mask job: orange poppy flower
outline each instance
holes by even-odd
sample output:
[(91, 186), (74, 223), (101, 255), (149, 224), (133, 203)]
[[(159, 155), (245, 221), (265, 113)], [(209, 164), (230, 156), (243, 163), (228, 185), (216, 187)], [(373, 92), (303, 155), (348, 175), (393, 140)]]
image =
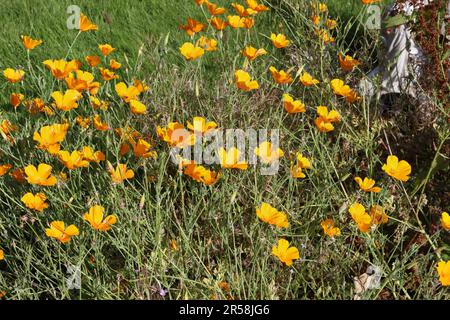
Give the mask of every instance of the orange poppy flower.
[(63, 221), (54, 221), (50, 223), (50, 228), (45, 229), (47, 237), (51, 237), (56, 239), (62, 243), (66, 243), (70, 241), (73, 236), (75, 236), (79, 235), (79, 231), (77, 227), (74, 225), (68, 225), (66, 229), (65, 224)]

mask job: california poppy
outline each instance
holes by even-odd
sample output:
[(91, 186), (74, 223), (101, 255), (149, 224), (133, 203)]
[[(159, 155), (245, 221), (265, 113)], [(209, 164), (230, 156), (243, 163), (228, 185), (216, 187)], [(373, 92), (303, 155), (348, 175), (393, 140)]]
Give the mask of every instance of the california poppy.
[(257, 81), (251, 79), (251, 76), (246, 72), (242, 70), (237, 70), (235, 73), (235, 78), (236, 84), (238, 88), (245, 91), (249, 91), (254, 90), (259, 88), (259, 85)]
[(21, 104), (24, 99), (24, 95), (19, 93), (12, 93), (10, 97), (10, 104), (15, 108), (16, 108)]
[(92, 23), (88, 18), (88, 17), (81, 13), (80, 18), (80, 26), (79, 24), (80, 30), (81, 32), (85, 32), (94, 30), (98, 30), (98, 26)]
[(293, 80), (292, 76), (288, 73), (282, 70), (278, 71), (275, 67), (271, 66), (269, 69), (276, 83), (281, 84), (288, 84), (292, 82)]
[(225, 169), (237, 169), (244, 170), (248, 169), (248, 165), (247, 162), (240, 160), (240, 156), (241, 154), (239, 150), (237, 148), (233, 147), (234, 148), (230, 148), (228, 151), (224, 149), (226, 148), (221, 148), (218, 150), (218, 154), (221, 166)]
[(68, 130), (70, 124), (54, 124), (49, 126), (45, 126), (41, 127), (39, 132), (34, 132), (33, 140), (38, 142), (39, 144), (38, 148), (45, 150), (51, 154), (57, 154), (60, 149), (60, 143), (64, 140)]
[(27, 51), (28, 50), (32, 50), (41, 44), (42, 44), (43, 41), (42, 40), (38, 40), (31, 38), (32, 37), (22, 35), (21, 37), (22, 41), (23, 44)]
[(201, 117), (194, 117), (193, 122), (194, 123), (190, 123), (189, 120), (187, 124), (188, 129), (192, 131), (196, 134), (200, 134), (201, 135), (206, 133), (216, 128), (217, 128), (217, 124), (213, 121), (207, 121), (205, 118)]
[(360, 189), (366, 192), (372, 192), (377, 193), (381, 191), (381, 188), (379, 187), (375, 187), (375, 180), (365, 177), (363, 181), (360, 177), (355, 177), (355, 179), (354, 179), (357, 183), (359, 185)]
[(450, 215), (446, 212), (442, 212), (441, 217), (441, 224), (444, 229), (448, 231), (450, 231)]
[(70, 89), (63, 93), (59, 91), (56, 91), (51, 94), (51, 96), (54, 100), (54, 104), (59, 110), (68, 111), (69, 111), (78, 107), (78, 100), (80, 100), (82, 96), (82, 95), (79, 91), (71, 89)]
[(58, 154), (59, 158), (64, 165), (64, 166), (70, 170), (72, 170), (83, 167), (87, 167), (89, 166), (89, 162), (88, 161), (84, 159), (84, 157), (83, 153), (78, 151), (74, 151), (70, 153), (69, 151), (59, 151)]
[(286, 240), (284, 239), (280, 239), (277, 246), (273, 246), (272, 250), (272, 254), (277, 257), (280, 261), (284, 263), (288, 266), (290, 266), (293, 264), (293, 260), (297, 260), (300, 257), (298, 249), (295, 247), (289, 247), (290, 243)]
[(323, 221), (320, 224), (323, 230), (324, 234), (330, 237), (331, 238), (335, 238), (333, 237), (338, 236), (342, 233), (341, 232), (339, 228), (334, 226), (334, 221), (331, 219), (327, 219)]
[(100, 44), (98, 47), (101, 52), (103, 56), (107, 56), (111, 54), (111, 53), (117, 49), (113, 48), (110, 44)]
[(26, 193), (21, 199), (21, 201), (25, 204), (27, 208), (41, 212), (49, 206), (46, 202), (47, 198), (44, 193), (31, 194), (33, 193)]
[(300, 77), (300, 79), (299, 79), (302, 84), (307, 87), (315, 85), (319, 83), (320, 81), (311, 76), (308, 72), (303, 72), (303, 73)]
[(118, 184), (123, 182), (124, 180), (131, 179), (134, 177), (134, 171), (130, 169), (127, 169), (127, 165), (118, 163), (118, 164), (115, 169), (109, 161), (108, 163), (108, 172), (110, 173), (112, 181), (114, 184)]
[(271, 34), (271, 38), (273, 45), (277, 48), (284, 48), (290, 45), (290, 41), (287, 39), (285, 35), (281, 34)]
[(89, 55), (91, 56), (86, 56), (85, 59), (89, 66), (92, 67), (96, 67), (101, 61), (99, 56), (95, 55)]
[(4, 70), (3, 74), (7, 81), (11, 83), (16, 83), (22, 81), (24, 77), (25, 73), (23, 70), (17, 70), (10, 68), (8, 68)]
[(100, 67), (99, 70), (102, 77), (104, 81), (110, 81), (114, 79), (118, 79), (120, 77), (112, 71), (106, 68), (104, 68)]
[(63, 221), (54, 221), (50, 223), (50, 228), (45, 229), (47, 237), (51, 237), (56, 239), (62, 243), (66, 243), (70, 241), (73, 236), (75, 236), (79, 235), (79, 231), (77, 227), (74, 225), (68, 225), (66, 229), (65, 224)]
[(242, 53), (249, 61), (252, 61), (256, 59), (258, 57), (267, 54), (267, 51), (264, 49), (263, 48), (257, 49), (251, 46), (249, 46), (245, 48)]
[(441, 282), (442, 286), (450, 286), (450, 261), (445, 261), (447, 262), (441, 261), (438, 264), (437, 269), (439, 276), (439, 281)]
[(280, 158), (284, 156), (284, 152), (279, 148), (277, 148), (267, 141), (263, 141), (259, 146), (255, 148), (254, 152), (260, 159), (264, 164), (268, 164), (272, 163)]
[(297, 113), (306, 112), (305, 104), (304, 104), (299, 100), (294, 100), (294, 98), (288, 94), (284, 94), (283, 97), (283, 104), (286, 111), (286, 112), (291, 113)]
[(33, 184), (44, 186), (53, 186), (57, 183), (57, 179), (51, 174), (52, 170), (52, 166), (44, 163), (40, 163), (37, 168), (33, 165), (29, 165), (25, 167), (26, 179), (28, 183)]
[(183, 125), (177, 122), (171, 122), (165, 127), (157, 127), (157, 134), (159, 138), (167, 143), (172, 147), (176, 147), (181, 148), (195, 144), (195, 134), (192, 133), (185, 129)]
[(188, 18), (187, 20), (187, 24), (185, 25), (180, 25), (180, 29), (184, 30), (189, 36), (193, 36), (195, 34), (200, 32), (204, 30), (205, 26), (205, 25), (199, 22), (194, 19)]
[(360, 231), (364, 232), (368, 232), (373, 224), (371, 216), (367, 213), (365, 209), (362, 205), (358, 203), (355, 203), (350, 206), (349, 210), (348, 210), (351, 215), (352, 219), (354, 220), (358, 227)]
[(195, 60), (199, 58), (204, 55), (205, 50), (203, 48), (195, 46), (192, 43), (186, 42), (179, 49), (181, 53), (186, 59), (187, 60)]
[(399, 161), (399, 160), (396, 156), (390, 155), (387, 159), (386, 164), (385, 163), (382, 167), (383, 172), (384, 171), (390, 176), (398, 180), (405, 182), (409, 180), (411, 172), (412, 171), (411, 166), (407, 161), (403, 160)]
[(51, 72), (53, 76), (57, 79), (63, 79), (67, 77), (70, 73), (79, 69), (81, 65), (82, 64), (78, 61), (76, 60), (72, 60), (68, 62), (64, 60), (45, 60), (43, 63)]

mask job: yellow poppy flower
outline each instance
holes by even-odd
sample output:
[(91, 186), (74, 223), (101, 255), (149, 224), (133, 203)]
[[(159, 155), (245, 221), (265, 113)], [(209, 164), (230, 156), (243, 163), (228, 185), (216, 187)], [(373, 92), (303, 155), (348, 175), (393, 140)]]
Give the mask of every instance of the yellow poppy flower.
[(272, 225), (274, 225), (279, 228), (288, 228), (289, 224), (287, 216), (284, 212), (281, 212), (267, 203), (263, 202), (260, 207), (256, 207), (256, 214), (258, 218), (262, 221)]
[(290, 41), (287, 39), (285, 35), (281, 34), (273, 34), (272, 32), (271, 37), (271, 38), (273, 45), (277, 48), (284, 48), (290, 45)]
[(347, 72), (349, 72), (353, 70), (356, 66), (360, 65), (360, 63), (359, 61), (352, 58), (351, 56), (347, 55), (344, 57), (345, 56), (341, 53), (339, 53), (339, 56), (338, 56), (341, 69)]
[(334, 221), (331, 219), (327, 219), (323, 221), (320, 224), (323, 230), (324, 234), (330, 237), (330, 238), (334, 238), (336, 236), (340, 236), (341, 232), (339, 228), (334, 226)]
[(10, 164), (0, 164), (0, 177), (6, 175), (8, 172), (12, 167), (12, 165)]
[(383, 224), (387, 223), (389, 219), (387, 215), (385, 214), (384, 210), (381, 206), (375, 205), (376, 206), (372, 206), (370, 210), (370, 216), (373, 223), (377, 225)]
[(235, 79), (237, 87), (242, 90), (247, 91), (255, 90), (259, 88), (259, 85), (257, 81), (251, 79), (251, 76), (246, 72), (242, 70), (239, 70), (235, 72)]
[(130, 109), (131, 113), (138, 115), (142, 115), (147, 113), (147, 108), (144, 104), (137, 100), (131, 100), (129, 101)]
[(242, 53), (249, 61), (253, 61), (258, 57), (267, 54), (267, 51), (264, 49), (263, 48), (257, 49), (251, 46), (245, 47)]
[(39, 132), (34, 132), (33, 140), (38, 142), (39, 144), (38, 148), (45, 150), (51, 154), (57, 154), (60, 149), (60, 143), (64, 140), (68, 130), (70, 124), (55, 124), (48, 126), (41, 127)]
[(25, 73), (23, 70), (15, 70), (11, 68), (8, 68), (4, 70), (3, 74), (7, 81), (11, 83), (16, 83), (22, 81), (24, 77)]
[(288, 73), (282, 70), (278, 71), (275, 67), (271, 66), (269, 69), (276, 83), (281, 84), (288, 84), (292, 82), (293, 80), (292, 76)]
[(87, 146), (84, 146), (80, 152), (81, 152), (83, 159), (89, 162), (94, 162), (98, 163), (105, 160), (105, 155), (103, 152), (99, 151), (94, 151), (91, 147)]
[(33, 184), (44, 186), (53, 186), (57, 183), (57, 179), (51, 174), (52, 170), (52, 166), (44, 163), (40, 163), (37, 168), (33, 165), (29, 165), (25, 167), (26, 179), (28, 183)]
[(228, 22), (223, 20), (219, 17), (214, 17), (210, 19), (209, 22), (213, 27), (215, 29), (218, 31), (224, 30), (228, 25)]
[(133, 152), (136, 158), (155, 158), (157, 157), (157, 153), (150, 148), (152, 148), (151, 144), (146, 141), (142, 139), (140, 139), (135, 143), (133, 143)]
[(441, 224), (444, 229), (448, 231), (450, 231), (450, 216), (447, 212), (443, 212), (441, 215)]
[(198, 182), (200, 182), (207, 186), (209, 186), (215, 184), (218, 180), (220, 176), (220, 174), (215, 172), (211, 170), (209, 170), (202, 166), (194, 164), (189, 164), (185, 166), (184, 170), (184, 174), (190, 177), (194, 180)]
[(379, 187), (375, 187), (375, 180), (365, 177), (363, 181), (360, 177), (355, 177), (354, 179), (357, 183), (359, 185), (360, 189), (366, 192), (372, 192), (377, 193), (381, 191), (381, 188)]
[(283, 97), (283, 104), (286, 111), (286, 112), (291, 113), (299, 113), (306, 112), (306, 108), (304, 104), (299, 100), (294, 100), (294, 98), (288, 94), (284, 94)]
[(360, 231), (364, 232), (368, 232), (370, 229), (372, 225), (372, 220), (371, 216), (367, 213), (365, 209), (362, 205), (358, 203), (355, 203), (350, 206), (349, 210), (348, 210), (351, 215), (352, 219), (354, 220), (358, 227)]
[(83, 167), (87, 167), (89, 166), (89, 162), (85, 160), (84, 161), (83, 153), (78, 151), (74, 151), (71, 153), (67, 151), (59, 151), (58, 154), (59, 158), (64, 165), (64, 166), (70, 170), (72, 170)]
[(104, 68), (100, 67), (99, 70), (102, 77), (104, 81), (110, 81), (114, 79), (118, 79), (120, 77), (112, 71), (106, 68)]
[(437, 269), (439, 276), (439, 281), (441, 282), (442, 286), (450, 286), (450, 261), (445, 261), (447, 262), (441, 261), (438, 264)]
[(94, 81), (94, 75), (89, 72), (85, 72), (77, 69), (74, 73), (71, 73), (64, 79), (67, 84), (68, 88), (81, 92), (85, 90), (90, 92), (90, 94), (97, 94), (100, 87), (100, 83)]
[(117, 62), (115, 59), (111, 59), (109, 64), (110, 68), (111, 69), (116, 70), (121, 68), (121, 63)]
[(119, 96), (121, 98), (126, 102), (130, 102), (132, 100), (137, 100), (137, 99), (141, 92), (140, 91), (137, 87), (133, 86), (126, 87), (128, 86), (123, 82), (121, 82), (115, 85), (115, 87), (116, 92)]
[(280, 158), (284, 156), (284, 152), (279, 148), (274, 148), (270, 142), (264, 141), (259, 146), (255, 148), (254, 152), (260, 159), (263, 163), (268, 164), (272, 163)]
[(91, 56), (86, 56), (85, 59), (89, 66), (91, 67), (95, 67), (99, 64), (101, 63), (100, 57), (96, 55), (89, 55)]
[(392, 155), (387, 158), (386, 164), (383, 165), (382, 170), (384, 171), (390, 176), (396, 179), (404, 182), (408, 181), (410, 177), (408, 176), (410, 175), (412, 171), (411, 166), (407, 161), (403, 160), (399, 161), (399, 159), (395, 156)]
[(121, 183), (125, 180), (132, 179), (134, 176), (134, 171), (130, 169), (127, 169), (127, 165), (118, 163), (118, 164), (115, 169), (109, 161), (108, 164), (108, 172), (110, 173), (113, 184), (117, 184)]
[(227, 17), (227, 21), (229, 26), (235, 29), (244, 27), (244, 18), (241, 17), (237, 15), (230, 15), (228, 16)]
[(54, 100), (54, 104), (59, 110), (68, 111), (69, 111), (78, 107), (78, 101), (81, 99), (82, 95), (79, 91), (71, 89), (70, 89), (63, 93), (59, 91), (56, 91), (51, 94), (51, 96)]
[(204, 30), (205, 26), (205, 25), (193, 19), (189, 18), (187, 20), (187, 24), (185, 25), (180, 25), (180, 29), (184, 30), (188, 35), (192, 37), (195, 34), (200, 32)]
[(167, 143), (172, 147), (176, 147), (181, 148), (188, 146), (194, 145), (195, 141), (195, 134), (192, 133), (185, 129), (183, 125), (177, 122), (170, 122), (166, 127), (162, 127), (158, 126), (156, 131), (159, 138)]
[(187, 124), (188, 129), (192, 131), (196, 134), (198, 134), (202, 135), (214, 129), (219, 125), (213, 121), (206, 121), (206, 119), (202, 117), (194, 117), (193, 120), (193, 124), (188, 121)]
[(15, 108), (16, 108), (21, 104), (24, 99), (24, 95), (19, 93), (12, 93), (10, 97), (10, 104)]
[(186, 42), (179, 48), (180, 52), (188, 61), (192, 61), (197, 59), (204, 55), (205, 50), (203, 48), (194, 46), (194, 44), (187, 42)]
[(269, 10), (269, 8), (267, 6), (260, 4), (255, 0), (246, 0), (247, 6), (251, 9), (256, 11), (257, 12), (261, 12)]
[(21, 37), (22, 41), (23, 44), (27, 51), (28, 50), (32, 50), (44, 42), (42, 40), (38, 40), (31, 38), (32, 37), (22, 35)]
[(211, 15), (220, 15), (225, 13), (226, 11), (226, 9), (222, 7), (219, 7), (219, 6), (208, 1), (206, 3), (208, 10)]
[(68, 62), (64, 60), (46, 60), (43, 62), (47, 69), (49, 69), (54, 77), (57, 79), (63, 79), (67, 77), (70, 73), (79, 69), (81, 65), (82, 64), (78, 61), (76, 60), (72, 60)]
[(360, 99), (360, 98), (355, 91), (351, 89), (348, 85), (345, 85), (344, 81), (339, 79), (334, 79), (331, 81), (331, 85), (332, 89), (336, 95), (344, 97), (347, 101), (347, 102), (351, 103)]
[(240, 152), (237, 148), (233, 147), (227, 151), (225, 148), (221, 148), (218, 150), (218, 154), (220, 162), (222, 168), (227, 169), (234, 169), (247, 170), (248, 166), (247, 162), (243, 161), (240, 161), (240, 157), (241, 153)]
[(80, 23), (79, 27), (81, 32), (85, 32), (89, 31), (98, 30), (98, 26), (92, 23), (88, 18), (88, 17), (81, 13), (80, 18)]
[(41, 212), (49, 206), (46, 202), (47, 198), (44, 193), (38, 193), (35, 195), (31, 193), (26, 193), (21, 199), (21, 201), (25, 204), (27, 208)]
[(100, 115), (96, 114), (93, 119), (93, 123), (96, 130), (103, 131), (109, 130), (109, 126), (107, 123), (103, 122)]
[(101, 44), (99, 45), (98, 46), (99, 50), (100, 50), (102, 55), (106, 57), (107, 56), (111, 54), (111, 53), (117, 49), (113, 48), (110, 44)]
[(319, 83), (320, 81), (312, 77), (312, 75), (307, 72), (303, 72), (299, 79), (302, 84), (307, 87), (315, 85)]
[(201, 36), (197, 42), (197, 45), (201, 47), (206, 51), (210, 52), (215, 51), (217, 50), (217, 46), (218, 42), (214, 39), (210, 39), (206, 37), (202, 36), (202, 38)]

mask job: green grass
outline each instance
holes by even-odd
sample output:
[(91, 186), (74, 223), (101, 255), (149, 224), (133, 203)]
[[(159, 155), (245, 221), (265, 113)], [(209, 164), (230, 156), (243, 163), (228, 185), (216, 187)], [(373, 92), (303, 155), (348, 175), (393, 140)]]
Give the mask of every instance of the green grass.
[[(168, 290), (167, 299), (195, 299), (226, 298), (228, 294), (219, 287), (220, 282), (226, 281), (231, 289), (230, 296), (239, 299), (352, 299), (354, 295), (353, 277), (361, 275), (371, 263), (383, 269), (381, 288), (365, 291), (364, 299), (449, 299), (448, 289), (439, 285), (436, 262), (449, 259), (448, 233), (438, 226), (440, 213), (449, 209), (445, 196), (445, 179), (449, 169), (439, 170), (435, 161), (447, 157), (444, 146), (448, 139), (447, 114), (441, 114), (434, 128), (435, 135), (423, 158), (403, 150), (416, 147), (400, 134), (409, 134), (408, 119), (381, 120), (376, 103), (364, 100), (356, 104), (348, 104), (334, 95), (326, 82), (338, 76), (354, 86), (364, 73), (359, 69), (348, 75), (339, 70), (337, 52), (348, 50), (363, 62), (363, 68), (370, 68), (374, 62), (369, 58), (378, 48), (379, 42), (359, 36), (353, 41), (345, 36), (353, 22), (346, 19), (359, 11), (330, 0), (331, 13), (341, 16), (335, 45), (324, 47), (318, 42), (308, 19), (311, 13), (306, 5), (289, 6), (298, 2), (273, 1), (271, 12), (262, 13), (255, 28), (250, 30), (226, 30), (221, 38), (210, 28), (205, 34), (219, 39), (219, 51), (205, 54), (199, 61), (185, 62), (177, 49), (190, 38), (177, 28), (188, 17), (205, 18), (193, 1), (125, 1), (79, 2), (80, 7), (99, 27), (100, 31), (81, 34), (68, 57), (82, 60), (87, 54), (99, 54), (97, 44), (107, 42), (118, 49), (112, 56), (125, 65), (118, 73), (129, 84), (133, 78), (145, 79), (152, 89), (142, 97), (149, 110), (148, 116), (133, 116), (114, 91), (114, 82), (103, 84), (98, 95), (112, 104), (108, 111), (95, 111), (113, 128), (132, 126), (154, 143), (158, 159), (137, 160), (133, 155), (119, 156), (121, 141), (112, 131), (100, 132), (91, 128), (83, 130), (73, 122), (77, 115), (90, 116), (94, 113), (85, 97), (78, 108), (70, 112), (57, 112), (55, 116), (29, 115), (22, 106), (15, 112), (8, 104), (9, 94), (16, 91), (51, 102), (50, 93), (58, 89), (65, 90), (65, 84), (54, 81), (42, 64), (42, 60), (64, 58), (76, 35), (76, 31), (67, 30), (65, 10), (70, 1), (51, 3), (15, 0), (4, 4), (0, 17), (4, 24), (0, 36), (0, 71), (7, 67), (23, 68), (27, 73), (24, 84), (12, 85), (0, 79), (1, 105), (0, 120), (7, 119), (19, 126), (15, 146), (0, 140), (0, 163), (13, 163), (15, 168), (42, 162), (52, 164), (56, 173), (63, 172), (70, 178), (56, 187), (46, 188), (16, 183), (7, 175), (0, 177), (0, 246), (5, 252), (5, 260), (0, 262), (0, 291), (6, 291), (7, 299), (161, 299), (160, 289)], [(169, 161), (169, 148), (155, 136), (156, 126), (165, 126), (169, 121), (190, 122), (194, 116), (202, 116), (219, 124), (220, 128), (266, 128), (281, 129), (281, 147), (285, 153), (278, 175), (264, 177), (257, 166), (245, 171), (223, 170), (218, 184), (207, 187), (177, 172), (176, 166)], [(136, 173), (135, 178), (114, 186), (103, 162), (69, 172), (56, 158), (37, 148), (32, 136), (40, 127), (65, 120), (73, 123), (61, 149), (73, 151), (87, 144), (104, 152), (111, 163), (127, 163)], [(378, 204), (386, 208), (390, 221), (365, 235), (357, 229), (347, 210), (355, 200), (367, 207)], [(261, 84), (261, 89), (251, 93), (238, 92), (233, 82), (234, 71), (248, 66), (239, 51), (249, 44), (266, 48), (269, 53), (248, 65), (249, 71)], [(296, 82), (289, 87), (276, 85), (267, 70), (272, 65), (283, 70), (304, 68), (324, 82), (316, 88), (304, 88)], [(394, 181), (381, 170), (390, 149), (402, 159), (408, 160), (414, 169), (411, 180), (404, 184)], [(105, 233), (95, 232), (81, 216), (94, 204), (102, 204), (108, 213), (118, 215), (118, 223)], [(327, 105), (341, 112), (343, 119), (331, 134), (319, 133), (313, 124), (317, 105)], [(289, 229), (277, 229), (258, 220), (254, 210), (264, 201), (289, 215)], [(45, 229), (53, 219), (77, 225), (81, 232), (66, 245), (45, 236)], [(290, 268), (282, 265), (270, 252), (278, 238), (286, 238), (299, 249), (301, 258)], [(311, 159), (313, 166), (305, 179), (292, 179), (289, 174), (290, 163), (298, 150)], [(51, 206), (41, 214), (28, 210), (19, 199), (27, 192), (45, 192)], [(282, 108), (282, 92), (289, 92), (308, 106), (305, 114), (289, 115)], [(30, 53), (34, 77), (28, 72), (27, 57), (18, 38), (18, 34), (29, 34), (45, 43)], [(353, 181), (354, 176), (373, 177), (383, 189), (380, 194), (364, 194)], [(65, 279), (69, 265), (81, 266), (82, 276), (81, 290), (68, 290)], [(267, 38), (272, 32), (285, 32), (294, 44), (289, 50), (276, 50)], [(323, 235), (319, 222), (332, 217), (343, 234), (332, 241)], [(171, 248), (170, 240), (177, 240), (178, 251)], [(397, 127), (406, 129), (398, 134)]]

